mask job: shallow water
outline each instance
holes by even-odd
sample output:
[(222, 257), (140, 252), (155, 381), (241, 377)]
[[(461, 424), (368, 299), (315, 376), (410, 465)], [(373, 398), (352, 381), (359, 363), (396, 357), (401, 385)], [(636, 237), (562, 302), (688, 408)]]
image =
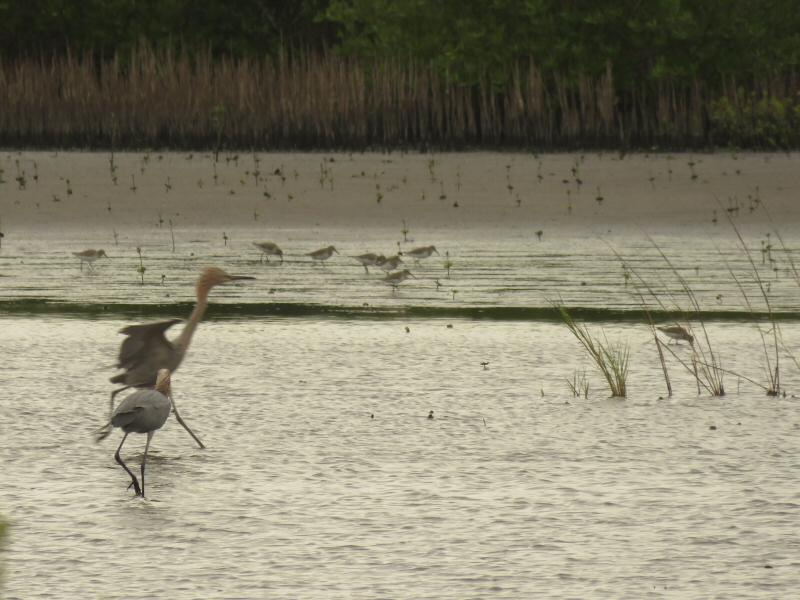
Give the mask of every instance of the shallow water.
[[(199, 451), (172, 418), (153, 439), (145, 500), (133, 498), (125, 475), (112, 458), (120, 434), (96, 446), (90, 437), (105, 411), (108, 369), (98, 369), (114, 354), (120, 320), (0, 318), (6, 352), (0, 378), (6, 397), (0, 406), (0, 455), (4, 467), (0, 506), (13, 525), (7, 555), (7, 597), (329, 597), (510, 598), (533, 597), (790, 597), (797, 588), (800, 547), (795, 533), (800, 494), (792, 482), (798, 467), (797, 441), (800, 430), (795, 398), (772, 399), (729, 376), (727, 398), (698, 397), (690, 379), (672, 367), (676, 396), (665, 400), (660, 370), (645, 328), (633, 325), (606, 327), (610, 334), (628, 340), (634, 349), (629, 400), (609, 400), (591, 370), (591, 400), (570, 397), (564, 380), (588, 364), (563, 326), (545, 323), (425, 320), (267, 319), (204, 322), (187, 360), (173, 380), (177, 403), (209, 449)], [(741, 357), (755, 352), (754, 344), (741, 343), (741, 324), (719, 322), (710, 328), (728, 368), (746, 368)], [(141, 459), (144, 436), (130, 436), (123, 453), (133, 466)], [(785, 325), (787, 338), (797, 339), (798, 325)]]
[[(0, 225), (6, 234), (0, 252), (0, 513), (12, 526), (4, 554), (7, 598), (284, 598), (584, 598), (791, 597), (800, 584), (797, 489), (800, 369), (790, 356), (800, 356), (797, 214), (791, 185), (796, 157), (638, 157), (624, 163), (602, 155), (582, 161), (583, 191), (569, 181), (575, 213), (564, 213), (564, 178), (578, 159), (570, 155), (544, 157), (543, 180), (531, 155), (451, 155), (436, 163), (437, 180), (429, 175), (428, 157), (273, 155), (263, 159), (288, 176), (249, 179), (243, 163), (222, 162), (212, 187), (208, 157), (117, 155), (120, 182), (135, 174), (138, 193), (110, 182), (105, 156), (79, 153), (1, 154)], [(120, 328), (136, 322), (189, 315), (198, 271), (208, 264), (258, 279), (212, 290), (210, 310), (172, 384), (182, 413), (209, 448), (200, 451), (172, 418), (155, 436), (149, 458), (146, 500), (134, 498), (113, 456), (120, 432), (97, 446), (91, 437), (106, 415)], [(688, 345), (671, 345), (666, 356), (675, 393), (669, 398), (644, 310), (668, 323), (692, 308), (678, 277), (693, 289), (717, 359), (726, 370), (724, 398), (697, 392)], [(556, 301), (566, 305), (598, 335), (630, 345), (629, 398), (614, 399), (552, 307)], [(416, 275), (393, 291), (349, 257), (368, 251), (388, 254), (434, 243), (442, 255), (406, 265)], [(756, 274), (781, 320), (780, 373), (786, 397), (766, 397), (765, 359), (755, 315), (768, 336), (767, 310)], [(753, 265), (714, 200), (742, 189), (739, 225)], [(81, 271), (71, 252), (103, 246), (111, 258)], [(747, 207), (755, 192), (784, 208), (774, 223)], [(261, 263), (252, 241), (279, 241), (287, 260)], [(306, 253), (332, 243), (340, 250), (325, 267), (312, 266)], [(131, 436), (123, 451), (134, 469), (142, 458), (144, 436)], [(589, 399), (573, 397), (566, 382), (586, 375)], [(321, 162), (337, 172), (336, 187), (316, 184)], [(696, 182), (677, 166), (688, 159), (699, 163)], [(506, 185), (509, 172), (524, 203), (516, 207)], [(14, 188), (12, 176), (27, 169), (27, 188)], [(139, 279), (137, 247), (143, 249), (144, 283)], [(693, 331), (709, 356), (699, 319)], [(386, 197), (380, 206), (373, 200), (377, 181)], [(411, 232), (402, 241), (401, 220), (409, 218)], [(608, 200), (596, 204), (593, 189), (601, 187)], [(76, 194), (65, 196), (66, 175)]]

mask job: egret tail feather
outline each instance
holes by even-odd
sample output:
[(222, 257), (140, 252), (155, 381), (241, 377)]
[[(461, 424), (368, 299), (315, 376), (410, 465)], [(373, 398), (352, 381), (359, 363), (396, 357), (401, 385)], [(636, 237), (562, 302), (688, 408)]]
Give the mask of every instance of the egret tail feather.
[(112, 431), (113, 427), (110, 421), (95, 432), (95, 443), (98, 443), (108, 437)]

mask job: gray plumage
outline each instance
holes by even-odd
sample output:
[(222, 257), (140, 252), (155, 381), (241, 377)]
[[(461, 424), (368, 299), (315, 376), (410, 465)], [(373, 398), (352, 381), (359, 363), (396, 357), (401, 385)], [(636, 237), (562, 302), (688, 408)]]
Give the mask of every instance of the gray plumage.
[[(120, 428), (125, 434), (115, 454), (115, 460), (128, 474), (131, 478), (136, 495), (144, 497), (145, 489), (145, 471), (148, 449), (155, 431), (161, 428), (168, 418), (172, 404), (171, 400), (170, 371), (162, 368), (158, 373), (155, 390), (137, 390), (124, 399), (114, 411), (109, 422), (98, 432), (96, 438), (98, 442), (106, 438), (114, 428)], [(120, 454), (122, 447), (130, 433), (137, 433), (146, 434), (147, 438), (141, 468), (141, 485), (134, 474), (123, 461)]]
[(119, 404), (111, 418), (112, 427), (119, 428), (128, 433), (147, 433), (161, 428), (168, 418), (171, 406), (170, 400), (163, 394), (155, 390), (143, 389), (134, 392), (128, 396)]

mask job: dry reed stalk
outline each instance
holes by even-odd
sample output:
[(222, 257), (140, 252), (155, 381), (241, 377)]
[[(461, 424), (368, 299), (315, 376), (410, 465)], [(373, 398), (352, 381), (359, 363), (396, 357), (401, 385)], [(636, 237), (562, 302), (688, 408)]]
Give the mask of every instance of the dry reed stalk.
[[(488, 144), (522, 146), (566, 146), (607, 144), (618, 138), (624, 144), (702, 144), (711, 141), (707, 116), (717, 98), (729, 97), (739, 115), (754, 102), (741, 100), (740, 88), (761, 98), (793, 99), (800, 89), (796, 72), (766, 74), (749, 82), (723, 78), (716, 94), (705, 81), (638, 83), (623, 91), (616, 89), (611, 64), (594, 76), (541, 71), (531, 59), (514, 65), (508, 83), (500, 87), (488, 76), (472, 87), (461, 85), (425, 64), (387, 60), (360, 61), (327, 51), (313, 52), (304, 49), (282, 52), (278, 58), (215, 58), (208, 52), (190, 55), (172, 48), (158, 49), (142, 44), (127, 53), (102, 61), (90, 54), (0, 60), (0, 144), (107, 146), (113, 141), (115, 148), (151, 146), (296, 147), (300, 146), (343, 147)], [(212, 115), (215, 107), (224, 106), (225, 118), (221, 132)]]

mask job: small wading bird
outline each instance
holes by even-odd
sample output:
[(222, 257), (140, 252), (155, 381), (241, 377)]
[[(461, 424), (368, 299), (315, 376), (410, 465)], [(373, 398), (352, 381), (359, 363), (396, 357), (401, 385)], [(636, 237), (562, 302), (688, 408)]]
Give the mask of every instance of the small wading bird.
[(84, 262), (88, 263), (89, 271), (93, 270), (93, 263), (101, 257), (109, 258), (103, 249), (90, 249), (79, 252), (74, 252), (72, 254), (80, 260), (80, 268), (82, 272)]
[(311, 257), (315, 264), (318, 262), (322, 263), (324, 267), (324, 261), (326, 261), (335, 253), (339, 254), (333, 245), (308, 253), (306, 255)]
[(409, 270), (405, 269), (404, 270), (391, 273), (384, 277), (382, 281), (388, 285), (392, 285), (393, 291), (396, 291), (397, 287), (404, 281), (409, 277), (416, 278)]
[(369, 274), (368, 266), (376, 266), (380, 264), (387, 259), (382, 255), (378, 255), (373, 253), (368, 253), (356, 256), (351, 257), (361, 264), (364, 268), (366, 273)]
[(385, 259), (377, 264), (381, 269), (388, 272), (397, 269), (399, 265), (403, 263), (402, 259), (397, 255), (395, 255)]
[(677, 343), (681, 341), (686, 341), (692, 346), (694, 338), (687, 329), (679, 325), (673, 325), (675, 326), (657, 327), (658, 330)]
[[(114, 428), (120, 427), (124, 433), (122, 440), (115, 454), (115, 460), (128, 474), (131, 478), (136, 496), (145, 496), (145, 471), (147, 455), (150, 443), (155, 431), (161, 428), (168, 417), (171, 403), (170, 371), (166, 369), (160, 369), (158, 374), (154, 390), (137, 390), (125, 398), (113, 413), (109, 422), (97, 433), (96, 440), (98, 442), (106, 438)], [(122, 447), (130, 433), (146, 433), (147, 437), (144, 453), (141, 465), (141, 487), (135, 475), (128, 467), (122, 459), (120, 454)]]
[(283, 252), (279, 246), (273, 242), (267, 241), (263, 242), (253, 242), (253, 245), (261, 251), (260, 259), (263, 264), (264, 258), (265, 256), (267, 258), (267, 262), (269, 262), (269, 256), (271, 255), (280, 257), (281, 264), (283, 261)]
[[(118, 393), (132, 387), (141, 388), (152, 387), (155, 383), (159, 369), (168, 369), (173, 372), (179, 367), (188, 349), (194, 333), (208, 306), (208, 296), (211, 289), (216, 286), (242, 280), (251, 280), (255, 277), (230, 275), (218, 268), (209, 267), (202, 272), (196, 284), (197, 303), (179, 336), (173, 341), (167, 340), (164, 334), (167, 329), (181, 321), (176, 319), (148, 324), (129, 326), (119, 331), (127, 336), (121, 345), (117, 367), (126, 371), (111, 378), (111, 383), (119, 383), (125, 385), (111, 393), (110, 409), (113, 413), (114, 398)], [(173, 401), (172, 408), (178, 421), (202, 449), (205, 447), (181, 418)]]
[(404, 253), (404, 255), (412, 257), (416, 261), (430, 257), (434, 253), (439, 254), (434, 245), (430, 245), (432, 246), (418, 247)]

